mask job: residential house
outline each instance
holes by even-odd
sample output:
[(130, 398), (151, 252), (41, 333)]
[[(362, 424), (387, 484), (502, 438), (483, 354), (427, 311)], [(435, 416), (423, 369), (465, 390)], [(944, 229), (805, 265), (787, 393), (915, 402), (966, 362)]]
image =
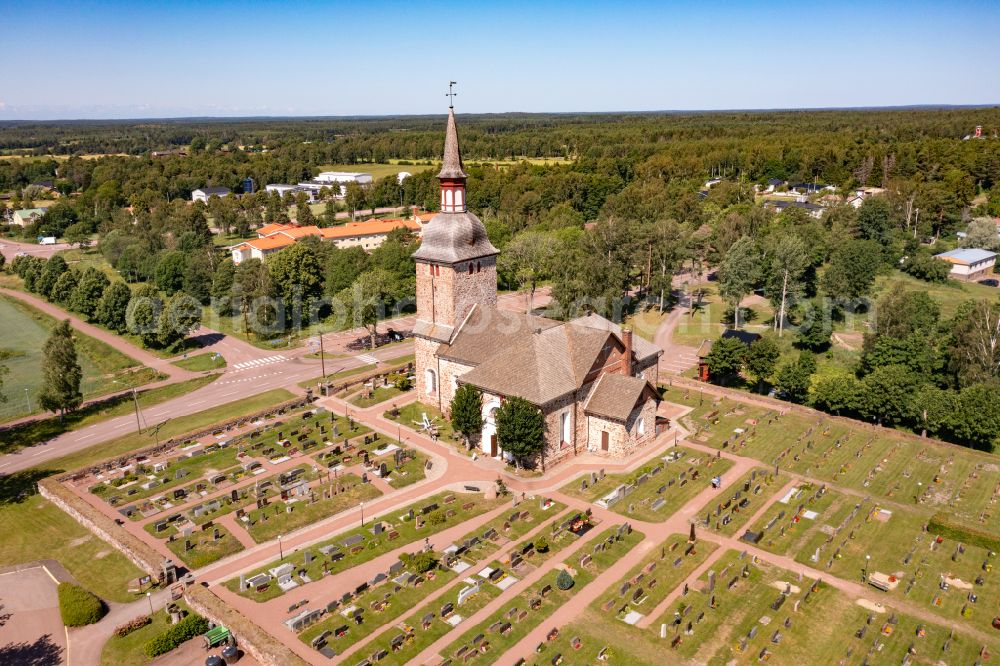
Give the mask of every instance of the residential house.
[(23, 227), (33, 224), (39, 220), (45, 213), (47, 209), (40, 207), (24, 209), (14, 211), (11, 224)]
[(268, 256), (280, 250), (293, 244), (296, 241), (284, 236), (253, 239), (242, 242), (230, 248), (232, 256), (233, 262), (238, 265), (245, 260), (253, 258), (263, 260)]
[(935, 258), (946, 261), (952, 265), (949, 276), (953, 279), (969, 282), (981, 280), (992, 274), (997, 257), (997, 253), (985, 249), (969, 248), (961, 248), (935, 255)]
[(225, 187), (203, 187), (192, 191), (192, 201), (201, 201), (207, 203), (209, 198), (212, 196), (217, 196), (221, 198), (224, 198), (230, 195), (231, 191)]

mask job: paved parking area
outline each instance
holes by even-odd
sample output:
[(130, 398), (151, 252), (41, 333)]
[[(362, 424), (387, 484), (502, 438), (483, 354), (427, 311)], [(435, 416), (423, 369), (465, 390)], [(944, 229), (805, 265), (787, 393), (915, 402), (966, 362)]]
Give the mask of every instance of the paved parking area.
[(58, 609), (56, 583), (41, 566), (31, 568), (10, 570), (0, 573), (0, 663), (7, 664), (31, 664), (35, 666), (51, 666), (68, 663), (66, 637)]

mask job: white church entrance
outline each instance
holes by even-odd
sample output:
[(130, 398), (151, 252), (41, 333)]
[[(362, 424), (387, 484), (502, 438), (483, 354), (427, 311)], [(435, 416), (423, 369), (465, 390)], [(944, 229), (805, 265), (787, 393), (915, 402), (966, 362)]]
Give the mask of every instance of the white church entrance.
[(502, 453), (497, 442), (495, 415), (500, 406), (499, 400), (492, 400), (484, 405), (482, 414), (484, 422), (481, 439), (481, 448), (484, 454), (494, 458), (499, 457)]

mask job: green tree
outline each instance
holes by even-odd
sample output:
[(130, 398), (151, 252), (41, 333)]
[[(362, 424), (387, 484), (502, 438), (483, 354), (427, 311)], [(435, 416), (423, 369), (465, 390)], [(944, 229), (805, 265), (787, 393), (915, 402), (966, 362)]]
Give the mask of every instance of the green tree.
[(823, 288), (831, 298), (843, 302), (850, 302), (858, 300), (868, 294), (882, 265), (882, 248), (877, 242), (868, 240), (846, 241), (834, 251), (823, 278)]
[(158, 347), (160, 343), (159, 333), (158, 329), (160, 316), (163, 308), (163, 300), (157, 289), (151, 285), (145, 285), (136, 291), (132, 296), (127, 306), (125, 318), (128, 332), (140, 337), (144, 345), (151, 347)]
[(813, 406), (823, 411), (837, 415), (853, 413), (857, 409), (860, 387), (859, 383), (852, 374), (844, 372), (825, 377), (816, 382), (812, 400)]
[(197, 300), (183, 292), (176, 292), (165, 302), (157, 322), (157, 329), (156, 334), (158, 346), (167, 348), (185, 339), (189, 333), (200, 326), (202, 310)]
[(156, 264), (154, 279), (158, 288), (168, 296), (182, 289), (188, 264), (188, 255), (179, 250), (163, 252)]
[(795, 346), (799, 348), (816, 352), (822, 351), (830, 347), (832, 332), (832, 323), (829, 310), (812, 302), (807, 302), (808, 307), (804, 310), (804, 319), (796, 331)]
[(79, 272), (75, 269), (70, 269), (61, 274), (52, 288), (49, 295), (50, 300), (64, 306), (69, 306), (79, 281)]
[(734, 328), (740, 328), (739, 313), (741, 300), (751, 292), (759, 278), (760, 270), (760, 257), (753, 240), (748, 236), (742, 236), (730, 248), (718, 271), (720, 294), (731, 303), (734, 309)]
[(70, 244), (75, 244), (81, 249), (87, 247), (91, 244), (91, 230), (88, 224), (82, 222), (78, 222), (67, 227), (63, 233), (63, 237), (66, 242)]
[(892, 206), (888, 198), (881, 196), (874, 196), (865, 199), (858, 210), (857, 219), (857, 225), (862, 239), (878, 242), (882, 247), (888, 245), (891, 240), (891, 234), (894, 224), (894, 218)]
[(956, 404), (957, 394), (954, 390), (940, 388), (931, 384), (924, 384), (914, 393), (912, 406), (915, 417), (915, 427), (920, 428), (922, 436), (948, 437), (953, 438), (949, 430), (951, 425), (954, 421), (957, 411)]
[(296, 206), (296, 222), (302, 226), (310, 226), (315, 224), (315, 217), (308, 202), (299, 202)]
[(949, 355), (952, 370), (958, 378), (961, 386), (990, 381), (1000, 376), (1000, 303), (979, 300), (962, 302), (959, 307), (951, 323), (952, 334)]
[(308, 305), (311, 300), (322, 295), (322, 272), (315, 251), (305, 243), (297, 243), (271, 256), (266, 263), (275, 289), (283, 301), (286, 312)]
[(766, 380), (773, 375), (780, 357), (780, 350), (776, 342), (769, 337), (764, 336), (754, 341), (750, 346), (745, 357), (745, 364), (747, 372), (757, 383), (759, 392), (763, 392)]
[(212, 277), (211, 288), (211, 298), (219, 315), (224, 317), (233, 315), (233, 301), (232, 296), (236, 267), (231, 258), (225, 258), (217, 267)]
[(969, 224), (966, 231), (966, 236), (961, 243), (962, 247), (984, 249), (993, 251), (1000, 250), (1000, 236), (997, 232), (997, 226), (995, 220), (987, 216), (974, 218)]
[(1000, 403), (996, 400), (997, 392), (1000, 387), (995, 383), (983, 383), (969, 386), (961, 390), (955, 403), (955, 412), (951, 427), (955, 440), (982, 451), (993, 452), (1000, 441)]
[(557, 244), (554, 238), (547, 233), (529, 230), (516, 235), (504, 249), (499, 258), (498, 269), (509, 276), (519, 290), (527, 290), (526, 312), (531, 313), (533, 297), (539, 281), (547, 278), (556, 255)]
[(89, 319), (93, 319), (103, 293), (110, 283), (106, 275), (101, 271), (93, 267), (89, 267), (82, 272), (70, 301), (71, 308), (83, 314)]
[[(278, 314), (272, 299), (276, 294), (267, 265), (258, 259), (250, 259), (242, 262), (236, 267), (234, 277), (233, 297), (243, 320), (244, 330), (247, 335), (257, 335), (271, 331), (277, 322)], [(250, 318), (251, 313), (254, 317), (254, 321), (251, 325)]]
[(334, 248), (327, 261), (325, 273), (325, 290), (328, 295), (332, 296), (336, 295), (353, 284), (356, 279), (370, 267), (370, 259), (368, 253), (358, 246), (340, 249)]
[(126, 313), (132, 294), (127, 284), (120, 282), (112, 282), (104, 289), (94, 311), (94, 318), (101, 324), (118, 333), (122, 333), (127, 330), (126, 319)]
[(332, 199), (327, 201), (324, 206), (324, 210), (320, 217), (319, 224), (323, 227), (330, 227), (337, 224), (337, 220), (336, 215), (337, 211), (335, 202)]
[(39, 398), (42, 407), (49, 411), (58, 412), (61, 418), (65, 413), (76, 409), (82, 403), (81, 383), (82, 373), (78, 360), (72, 328), (68, 319), (56, 324), (45, 343), (43, 349), (42, 372), (43, 380)]
[(377, 345), (377, 326), (379, 321), (384, 318), (388, 307), (392, 305), (393, 296), (396, 291), (394, 278), (389, 272), (381, 268), (374, 268), (363, 273), (348, 290), (341, 294), (341, 302), (353, 314), (355, 323), (369, 330), (371, 342), (371, 350), (375, 349)]
[(461, 384), (456, 391), (450, 404), (451, 416), (451, 423), (454, 429), (462, 434), (466, 447), (470, 448), (471, 438), (479, 434), (483, 426), (482, 409), (482, 392), (477, 388), (469, 384)]
[[(534, 460), (543, 454), (545, 429), (545, 422), (541, 411), (533, 404), (522, 398), (516, 396), (505, 399), (497, 411), (495, 417), (498, 443), (503, 450), (512, 456), (518, 469), (525, 465), (532, 465)], [(544, 470), (544, 459), (542, 455), (542, 465)]]
[(920, 377), (904, 366), (898, 365), (878, 367), (862, 380), (859, 395), (858, 411), (862, 417), (884, 425), (902, 425), (915, 420), (913, 401), (913, 395), (921, 384)]
[(795, 361), (788, 362), (782, 366), (778, 373), (776, 387), (782, 394), (784, 398), (792, 402), (802, 404), (808, 400), (812, 374), (815, 372), (816, 366), (813, 354), (803, 350)]
[(46, 298), (50, 298), (53, 289), (60, 276), (68, 270), (68, 266), (64, 258), (58, 255), (54, 255), (45, 263), (43, 268), (35, 283), (35, 291)]
[(780, 338), (782, 336), (789, 308), (802, 294), (804, 287), (803, 277), (809, 264), (808, 249), (800, 237), (790, 234), (783, 234), (777, 240), (769, 252), (770, 260), (765, 283), (765, 293), (775, 307), (774, 326)]
[(727, 337), (714, 341), (706, 359), (712, 381), (724, 384), (731, 378), (737, 375), (742, 368), (747, 352), (747, 346), (737, 338)]

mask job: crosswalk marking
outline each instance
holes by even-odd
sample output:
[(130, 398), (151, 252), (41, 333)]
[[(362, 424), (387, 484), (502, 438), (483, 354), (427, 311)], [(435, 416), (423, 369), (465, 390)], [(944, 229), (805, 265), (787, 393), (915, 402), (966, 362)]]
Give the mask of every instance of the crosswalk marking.
[(354, 357), (367, 364), (378, 364), (378, 359), (374, 356), (370, 354), (361, 354)]
[(239, 363), (233, 365), (231, 369), (238, 371), (284, 361), (288, 359), (283, 355), (274, 355), (271, 356)]

